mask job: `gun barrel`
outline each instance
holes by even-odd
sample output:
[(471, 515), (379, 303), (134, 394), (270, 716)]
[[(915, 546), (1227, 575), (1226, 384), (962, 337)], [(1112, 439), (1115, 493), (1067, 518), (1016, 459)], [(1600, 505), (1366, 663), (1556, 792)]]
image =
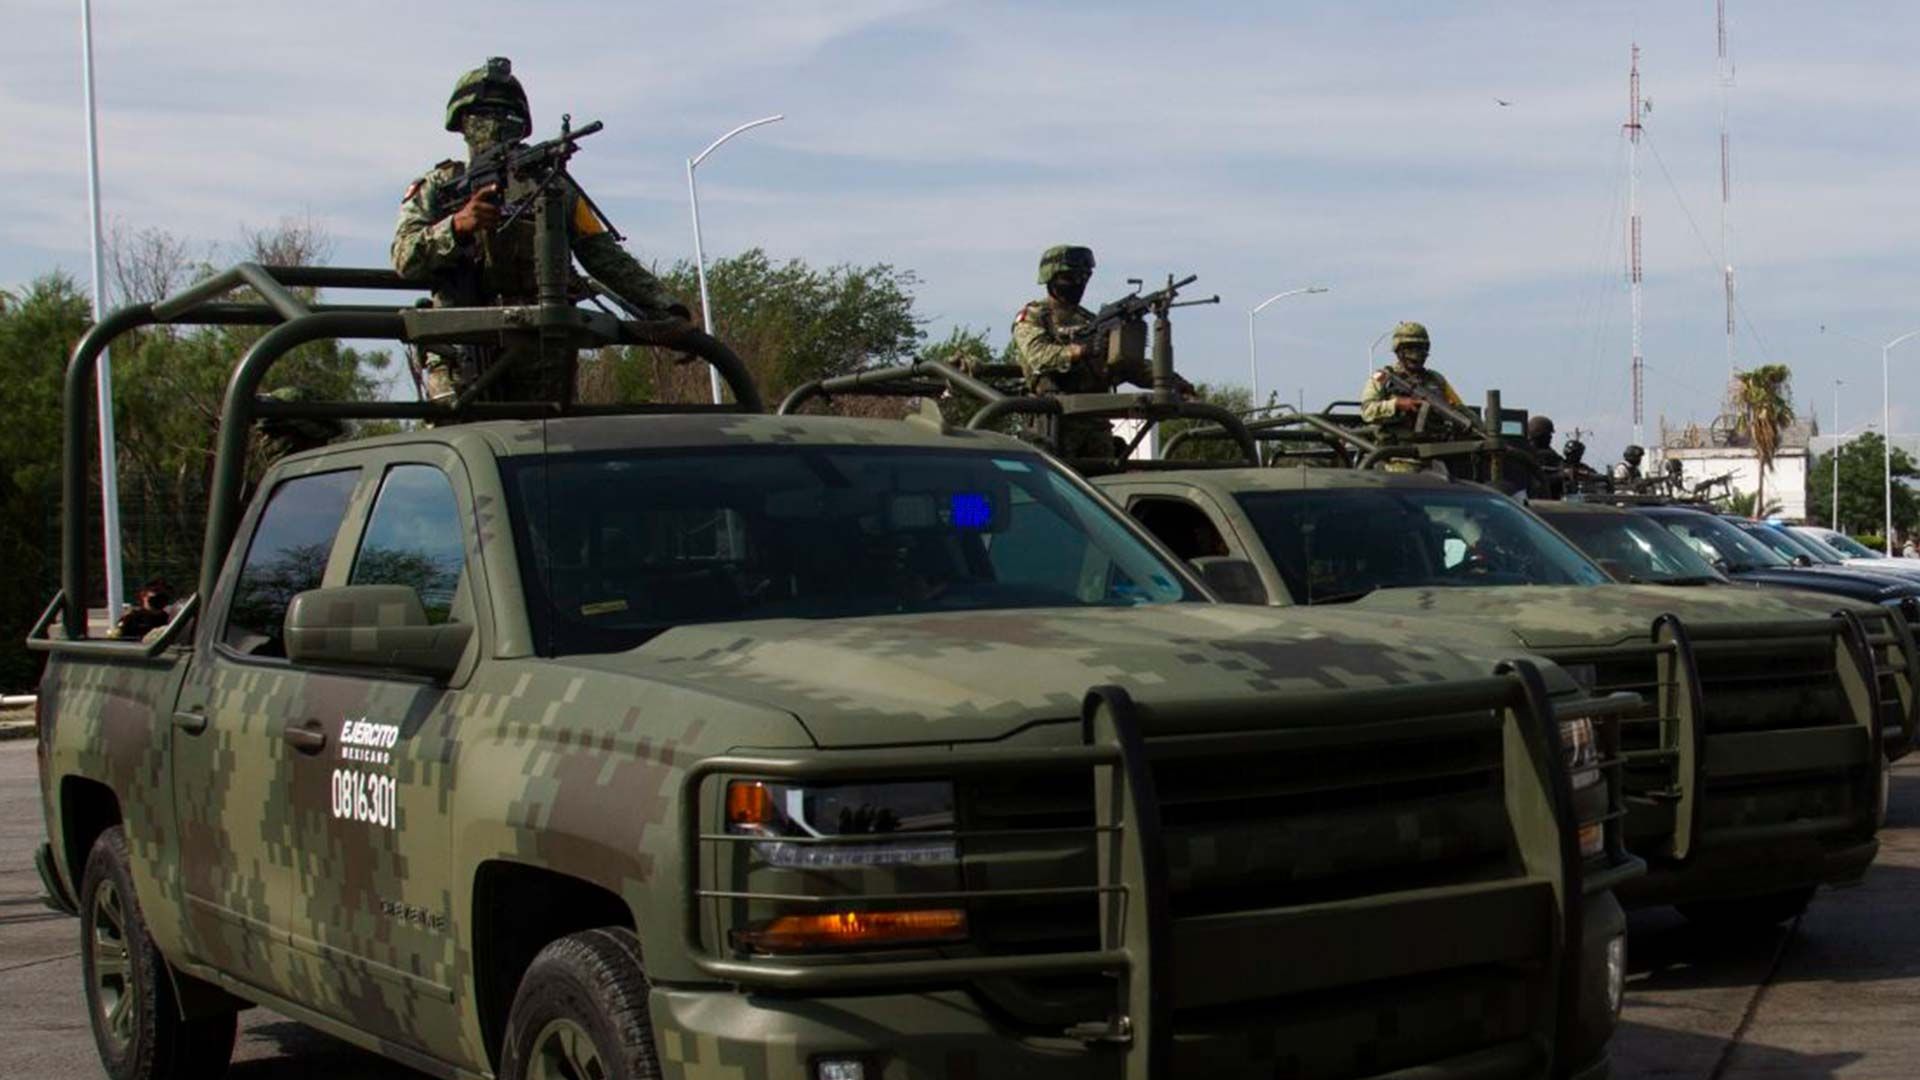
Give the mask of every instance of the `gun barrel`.
[(582, 138), (600, 131), (604, 128), (604, 122), (597, 120), (571, 131), (571, 136), (575, 139)]
[(1186, 277), (1176, 282), (1172, 282), (1169, 287), (1170, 290), (1177, 290), (1186, 286), (1197, 280), (1198, 274), (1191, 274)]

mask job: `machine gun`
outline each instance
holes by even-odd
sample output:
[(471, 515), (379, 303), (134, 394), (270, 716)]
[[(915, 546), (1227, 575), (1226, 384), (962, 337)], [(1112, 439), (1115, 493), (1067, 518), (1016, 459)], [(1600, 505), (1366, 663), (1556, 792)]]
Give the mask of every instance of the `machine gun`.
[[(1148, 331), (1146, 321), (1149, 316), (1159, 319), (1164, 327), (1168, 312), (1174, 308), (1220, 303), (1220, 296), (1182, 301), (1177, 299), (1180, 290), (1197, 280), (1197, 274), (1177, 280), (1169, 273), (1165, 287), (1146, 294), (1139, 293), (1142, 279), (1127, 279), (1136, 289), (1127, 295), (1103, 305), (1090, 323), (1071, 332), (1068, 340), (1092, 345), (1095, 361), (1106, 370), (1137, 370), (1147, 363)], [(1170, 351), (1167, 376), (1182, 393), (1190, 393), (1193, 388), (1185, 379), (1171, 372)]]
[[(579, 140), (603, 130), (604, 124), (595, 120), (576, 130), (571, 127), (571, 116), (564, 115), (559, 136), (536, 143), (500, 144), (483, 151), (460, 176), (440, 189), (437, 213), (451, 213), (476, 193), (493, 186), (496, 200), (502, 200), (514, 180), (532, 181), (533, 188), (503, 207), (500, 227), (505, 227), (535, 207), (543, 193), (566, 176), (566, 165), (578, 148)], [(607, 227), (614, 240), (623, 239), (600, 208), (577, 184), (572, 184), (574, 191)]]
[(1422, 403), (1414, 425), (1414, 432), (1425, 433), (1429, 416), (1437, 416), (1461, 432), (1479, 435), (1488, 434), (1481, 421), (1463, 408), (1447, 401), (1442, 394), (1430, 387), (1415, 384), (1390, 366), (1380, 369), (1378, 377), (1384, 377), (1383, 388), (1391, 396), (1412, 398)]

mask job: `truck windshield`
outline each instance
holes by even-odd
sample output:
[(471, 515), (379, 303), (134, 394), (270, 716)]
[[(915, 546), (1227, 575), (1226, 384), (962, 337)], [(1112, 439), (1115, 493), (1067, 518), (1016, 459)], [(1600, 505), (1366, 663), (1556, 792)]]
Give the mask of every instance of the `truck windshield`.
[(1105, 506), (1035, 454), (788, 445), (689, 450), (562, 454), (502, 462), (533, 629), (549, 655), (624, 650), (674, 626), (767, 618), (837, 618), (915, 612), (1153, 604), (1200, 599), (1174, 570)]
[(1869, 548), (1846, 534), (1830, 530), (1813, 532), (1812, 537), (1846, 557), (1879, 559), (1887, 557), (1883, 552)]
[(1806, 538), (1758, 522), (1735, 520), (1730, 523), (1749, 537), (1790, 562), (1803, 555), (1815, 565), (1825, 564), (1837, 565), (1843, 562), (1840, 558), (1822, 549)]
[(1762, 569), (1791, 566), (1791, 561), (1748, 536), (1732, 525), (1708, 513), (1689, 511), (1656, 514), (1656, 520), (1671, 533), (1694, 546), (1701, 555), (1710, 560), (1716, 560), (1733, 574)]
[(1594, 559), (1615, 562), (1626, 571), (1631, 581), (1664, 584), (1703, 584), (1725, 580), (1700, 553), (1650, 519), (1627, 513), (1558, 512), (1543, 508), (1541, 516)]
[(1298, 604), (1351, 601), (1380, 588), (1411, 587), (1522, 585), (1596, 585), (1608, 582), (1608, 576), (1572, 546), (1507, 497), (1477, 489), (1378, 488), (1295, 492), (1247, 492), (1237, 496)]

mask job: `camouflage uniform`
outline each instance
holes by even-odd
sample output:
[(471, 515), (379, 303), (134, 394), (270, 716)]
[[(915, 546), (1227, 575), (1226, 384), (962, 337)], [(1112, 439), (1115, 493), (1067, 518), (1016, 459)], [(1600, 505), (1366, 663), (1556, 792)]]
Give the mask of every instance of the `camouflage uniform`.
[[(449, 307), (533, 305), (537, 299), (536, 232), (533, 212), (523, 213), (511, 223), (463, 239), (454, 232), (452, 217), (465, 201), (449, 197), (446, 190), (465, 174), (466, 165), (447, 159), (410, 183), (403, 197), (391, 249), (392, 266), (403, 278), (431, 282), (435, 306)], [(537, 353), (531, 343), (517, 340), (491, 346), (427, 353), (422, 359), (426, 395), (435, 401), (450, 398), (484, 367), (496, 362), (519, 361), (488, 396), (503, 400), (572, 400), (572, 365), (550, 372), (520, 357)], [(659, 317), (685, 312), (652, 273), (621, 247), (610, 228), (570, 183), (565, 221), (572, 253), (590, 275), (636, 308)], [(504, 60), (497, 59), (462, 78), (449, 105), (448, 130), (459, 131), (463, 108), (492, 94), (515, 95), (523, 108), (525, 99)], [(502, 194), (507, 205), (529, 194), (535, 186), (531, 181), (516, 178)], [(488, 79), (500, 90), (487, 89)]]
[[(1414, 368), (1398, 357), (1395, 362), (1376, 371), (1363, 387), (1360, 399), (1362, 419), (1388, 433), (1410, 435), (1418, 413), (1403, 413), (1397, 409), (1396, 395), (1388, 389), (1389, 378), (1395, 374), (1407, 382), (1436, 392), (1451, 405), (1462, 406), (1463, 402), (1442, 374), (1423, 364)], [(1426, 328), (1419, 323), (1401, 322), (1393, 330), (1393, 347), (1397, 355), (1402, 348), (1416, 346), (1424, 349), (1431, 342)]]
[[(1050, 295), (1027, 304), (1018, 312), (1011, 327), (1015, 356), (1023, 372), (1029, 394), (1107, 393), (1122, 381), (1149, 386), (1152, 376), (1145, 366), (1109, 367), (1101, 350), (1102, 343), (1075, 338), (1096, 320), (1094, 313), (1076, 303), (1070, 305)], [(1111, 423), (1099, 418), (1068, 418), (1061, 423), (1061, 451), (1069, 457), (1115, 457)], [(1084, 271), (1092, 271), (1092, 252), (1063, 245), (1050, 248), (1041, 258), (1039, 282), (1048, 285), (1056, 274), (1067, 270), (1066, 255), (1071, 250), (1086, 251)], [(1068, 352), (1078, 342), (1095, 351), (1076, 360)]]

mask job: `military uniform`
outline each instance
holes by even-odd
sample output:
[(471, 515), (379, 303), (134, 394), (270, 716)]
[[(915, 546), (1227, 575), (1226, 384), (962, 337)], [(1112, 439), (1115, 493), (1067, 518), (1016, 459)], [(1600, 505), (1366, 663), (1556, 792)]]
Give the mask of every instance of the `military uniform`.
[(1443, 375), (1428, 366), (1415, 370), (1398, 362), (1381, 368), (1370, 377), (1361, 393), (1361, 417), (1369, 423), (1385, 428), (1398, 428), (1410, 431), (1416, 415), (1397, 411), (1396, 395), (1386, 388), (1390, 375), (1395, 375), (1416, 386), (1433, 390), (1450, 404), (1461, 407), (1464, 403)]
[[(465, 200), (451, 196), (448, 189), (465, 175), (466, 164), (447, 159), (410, 183), (403, 196), (391, 250), (392, 265), (403, 278), (431, 283), (435, 305), (444, 307), (532, 305), (537, 301), (536, 226), (531, 209), (508, 223), (461, 238), (452, 221)], [(502, 400), (572, 400), (573, 364), (541, 366), (534, 343), (514, 337), (497, 346), (457, 347), (428, 352), (421, 362), (425, 394), (434, 401), (450, 398), (485, 367), (501, 361), (515, 364), (487, 396)], [(658, 279), (627, 252), (580, 192), (569, 184), (565, 225), (572, 254), (589, 274), (631, 305), (651, 315), (667, 317), (678, 305)], [(506, 100), (524, 110), (525, 99), (505, 60), (497, 59), (462, 78), (449, 105), (448, 130), (459, 131), (461, 110), (485, 100)], [(534, 182), (517, 177), (501, 195), (509, 205), (533, 192)]]
[[(1099, 343), (1078, 336), (1096, 320), (1094, 313), (1076, 303), (1069, 304), (1050, 296), (1030, 302), (1017, 313), (1011, 328), (1014, 352), (1030, 394), (1107, 393), (1122, 381), (1149, 386), (1152, 376), (1144, 364), (1109, 367)], [(1061, 451), (1068, 456), (1108, 458), (1116, 454), (1111, 423), (1101, 418), (1067, 417), (1060, 421)], [(1093, 268), (1092, 253), (1087, 249), (1062, 245), (1049, 249), (1041, 259), (1039, 281), (1048, 285), (1056, 275), (1074, 272), (1089, 274)], [(1089, 351), (1076, 360), (1069, 351), (1079, 344)]]

